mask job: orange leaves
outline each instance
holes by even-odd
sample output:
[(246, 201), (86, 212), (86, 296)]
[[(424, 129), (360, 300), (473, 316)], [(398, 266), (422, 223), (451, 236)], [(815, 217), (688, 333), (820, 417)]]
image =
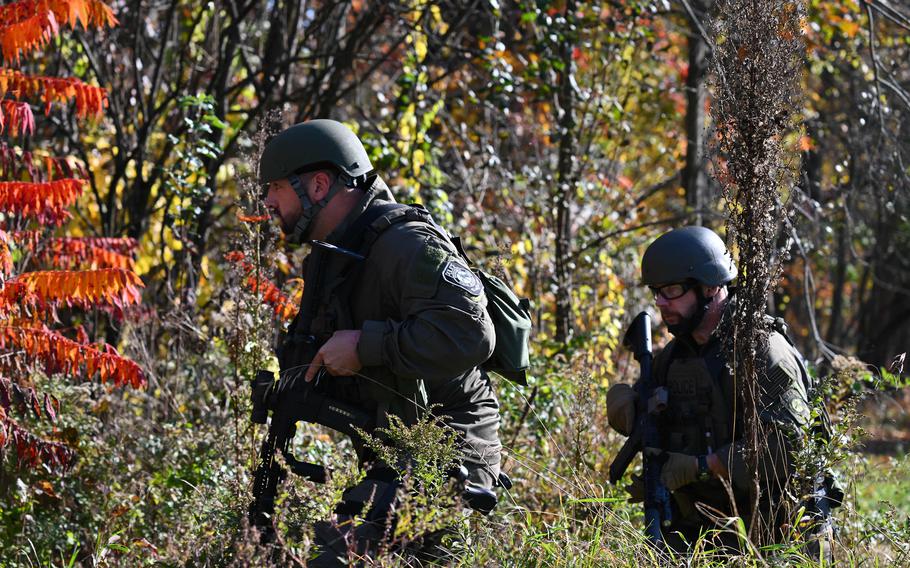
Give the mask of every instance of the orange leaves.
[(107, 304), (121, 309), (128, 305), (141, 303), (140, 288), (144, 286), (140, 278), (130, 270), (113, 268), (82, 271), (39, 271), (23, 273), (12, 279), (0, 293), (0, 311), (5, 303), (9, 305), (20, 304), (25, 306), (42, 308), (50, 304), (64, 304), (71, 306), (89, 307)]
[(249, 274), (245, 280), (245, 284), (252, 293), (261, 295), (264, 302), (273, 307), (274, 314), (285, 321), (291, 321), (298, 311), (298, 306), (293, 303), (279, 290), (275, 284), (264, 278)]
[(35, 126), (34, 117), (32, 113), (30, 105), (26, 102), (18, 102), (10, 100), (4, 100), (0, 102), (0, 132), (7, 130), (10, 136), (18, 136), (20, 132), (25, 135), (34, 133)]
[(8, 61), (18, 61), (20, 56), (45, 46), (49, 40), (57, 35), (61, 24), (73, 28), (79, 23), (86, 28), (93, 27), (100, 28), (106, 26), (112, 27), (118, 23), (109, 7), (98, 0), (21, 0), (0, 7), (0, 47), (3, 53), (3, 58)]
[(138, 364), (118, 354), (112, 347), (108, 346), (102, 351), (91, 345), (82, 344), (67, 338), (56, 332), (45, 328), (32, 327), (6, 326), (0, 325), (0, 348), (5, 350), (20, 349), (43, 365), (48, 374), (61, 373), (74, 374), (83, 371), (87, 379), (92, 379), (97, 375), (103, 383), (113, 382), (117, 386), (130, 386), (138, 389), (146, 384), (146, 378)]
[(237, 219), (242, 222), (249, 223), (253, 223), (262, 222), (266, 221), (270, 219), (270, 215), (266, 214), (258, 215), (248, 215), (237, 212)]
[(84, 238), (69, 237), (42, 239), (38, 232), (14, 232), (14, 237), (19, 245), (33, 253), (38, 261), (58, 269), (69, 270), (80, 268), (94, 269), (117, 268), (133, 271), (135, 264), (131, 256), (137, 245), (135, 239), (95, 238), (90, 237)]
[(815, 149), (816, 147), (814, 140), (810, 136), (804, 135), (799, 138), (798, 145), (799, 150), (803, 152), (807, 152)]
[[(54, 421), (59, 410), (59, 402), (28, 387), (30, 373), (40, 366), (49, 374), (76, 374), (120, 386), (142, 387), (147, 381), (138, 364), (118, 354), (113, 347), (91, 345), (83, 328), (79, 327), (80, 341), (73, 340), (42, 325), (41, 320), (57, 319), (57, 306), (107, 309), (120, 317), (125, 306), (140, 303), (142, 282), (134, 272), (133, 256), (139, 243), (132, 239), (48, 238), (45, 226), (39, 231), (0, 232), (0, 355), (0, 369), (11, 374), (11, 379), (0, 378), (0, 449), (13, 446), (21, 468), (43, 466), (67, 469), (74, 459), (74, 450), (59, 442), (42, 439), (10, 419), (7, 411), (12, 408)], [(80, 165), (73, 166), (67, 158), (40, 156), (0, 143), (0, 179), (17, 180), (0, 182), (0, 212), (5, 213), (4, 227), (28, 228), (24, 221), (31, 218), (44, 225), (59, 225), (71, 216), (68, 210), (81, 194), (88, 174)], [(0, 48), (4, 62), (18, 63), (21, 57), (47, 45), (64, 27), (104, 27), (118, 24), (111, 9), (100, 0), (18, 0), (0, 6)], [(43, 103), (46, 115), (54, 104), (74, 104), (77, 118), (99, 117), (108, 104), (107, 91), (76, 79), (28, 75), (12, 69), (0, 68), (0, 131), (9, 136), (35, 133), (35, 121), (29, 101)], [(24, 272), (3, 280), (18, 267), (12, 261), (12, 249), (22, 253), (23, 265), (30, 259), (64, 270)], [(53, 487), (45, 481), (43, 491), (53, 497)], [(88, 266), (92, 270), (74, 270)]]
[(0, 71), (0, 98), (8, 93), (18, 99), (39, 96), (44, 104), (47, 114), (52, 103), (65, 103), (75, 99), (77, 116), (81, 118), (100, 115), (107, 106), (108, 102), (106, 90), (100, 87), (92, 86), (74, 78), (62, 78), (26, 75), (15, 70), (3, 68)]
[(114, 15), (111, 8), (99, 0), (44, 0), (44, 2), (39, 2), (47, 5), (54, 12), (61, 24), (70, 26), (74, 28), (77, 22), (86, 28), (91, 27), (101, 28), (105, 26), (110, 27), (116, 26), (119, 22)]
[(237, 265), (243, 272), (245, 276), (243, 281), (246, 288), (254, 294), (259, 294), (262, 298), (263, 302), (273, 307), (274, 314), (284, 321), (291, 321), (299, 310), (298, 305), (279, 290), (275, 284), (258, 274), (255, 266), (247, 261), (243, 252), (233, 251), (225, 254), (225, 259)]
[(139, 244), (137, 240), (133, 238), (93, 237), (60, 237), (48, 239), (46, 244), (42, 243), (44, 236), (41, 231), (13, 231), (12, 236), (16, 243), (33, 251), (37, 251), (44, 247), (55, 249), (62, 247), (71, 247), (70, 242), (77, 242), (88, 247), (97, 248), (123, 255), (132, 256), (137, 252)]
[(0, 284), (2, 284), (4, 277), (12, 272), (13, 266), (12, 258), (10, 250), (10, 241), (9, 234), (1, 229), (0, 230)]
[(0, 210), (18, 215), (35, 217), (42, 222), (57, 223), (68, 218), (67, 210), (76, 200), (83, 190), (84, 181), (70, 178), (48, 182), (0, 182)]
[[(48, 10), (42, 10), (33, 5), (29, 6), (25, 5), (32, 3), (20, 2), (4, 6), (3, 15), (9, 12), (14, 12), (9, 8), (17, 8), (17, 4), (24, 5), (23, 8), (32, 8), (31, 15), (5, 25), (0, 29), (0, 46), (5, 60), (18, 62), (21, 55), (43, 47), (54, 37), (58, 34), (59, 28), (56, 17)], [(22, 13), (28, 13), (25, 9)]]

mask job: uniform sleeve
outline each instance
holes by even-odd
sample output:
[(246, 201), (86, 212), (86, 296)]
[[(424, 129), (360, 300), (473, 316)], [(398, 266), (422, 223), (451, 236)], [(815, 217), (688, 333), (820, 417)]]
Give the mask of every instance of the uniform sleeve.
[[(759, 419), (764, 429), (761, 446), (762, 450), (758, 460), (759, 477), (762, 484), (772, 484), (782, 487), (793, 471), (792, 453), (800, 446), (810, 420), (810, 412), (805, 385), (803, 379), (804, 368), (797, 358), (797, 354), (780, 334), (772, 334), (769, 340), (769, 353), (766, 360), (766, 374), (762, 381), (759, 396)], [(750, 488), (752, 477), (745, 459), (745, 443), (741, 439), (718, 449), (716, 453), (729, 470), (734, 487), (744, 490)]]
[(446, 380), (460, 375), (485, 362), (493, 351), (495, 336), (493, 326), (485, 308), (486, 301), (481, 282), (458, 256), (436, 238), (422, 233), (411, 234), (405, 238), (379, 239), (370, 258), (377, 260), (376, 272), (380, 275), (381, 285), (395, 296), (398, 316), (380, 320), (368, 320), (363, 323), (358, 348), (358, 355), (363, 366), (384, 366), (397, 376), (433, 382)]

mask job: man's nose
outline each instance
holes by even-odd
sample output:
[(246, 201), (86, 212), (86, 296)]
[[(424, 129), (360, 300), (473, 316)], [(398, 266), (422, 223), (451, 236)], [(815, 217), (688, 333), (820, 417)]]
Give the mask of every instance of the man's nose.
[(661, 294), (657, 294), (655, 298), (655, 302), (658, 307), (664, 307), (668, 305), (670, 301), (664, 298)]

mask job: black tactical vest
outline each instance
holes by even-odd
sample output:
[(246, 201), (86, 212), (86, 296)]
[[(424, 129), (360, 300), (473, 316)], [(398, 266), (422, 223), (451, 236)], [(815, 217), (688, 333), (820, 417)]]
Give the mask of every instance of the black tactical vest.
[(662, 416), (661, 428), (664, 446), (666, 450), (694, 455), (710, 454), (719, 447), (732, 441), (736, 430), (733, 411), (735, 406), (732, 380), (724, 363), (720, 341), (715, 341), (699, 354), (692, 352), (690, 357), (676, 356), (685, 347), (676, 345), (674, 340), (658, 357), (655, 368), (658, 384), (666, 387), (668, 391), (668, 405)]

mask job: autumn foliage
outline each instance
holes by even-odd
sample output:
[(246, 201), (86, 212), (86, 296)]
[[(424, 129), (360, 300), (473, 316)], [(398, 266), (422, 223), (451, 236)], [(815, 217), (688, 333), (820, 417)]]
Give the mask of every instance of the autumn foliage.
[(275, 316), (286, 322), (294, 318), (299, 308), (299, 298), (295, 300), (282, 293), (275, 284), (260, 274), (255, 265), (249, 261), (244, 253), (240, 251), (233, 251), (226, 254), (225, 258), (239, 269), (243, 275), (243, 283), (247, 290), (254, 294), (259, 295), (264, 303), (272, 307)]
[[(141, 368), (107, 343), (92, 343), (83, 327), (77, 325), (74, 339), (51, 327), (77, 310), (103, 310), (118, 316), (141, 300), (142, 282), (133, 270), (137, 243), (134, 239), (52, 236), (51, 230), (63, 227), (71, 217), (69, 210), (84, 192), (86, 172), (65, 157), (39, 156), (2, 142), (0, 152), (0, 232), (0, 350), (5, 356), (0, 359), (0, 454), (9, 447), (20, 467), (34, 468), (40, 465), (63, 471), (72, 464), (75, 452), (60, 439), (54, 427), (61, 405), (53, 396), (35, 389), (36, 372), (51, 377), (62, 375), (83, 380), (96, 380), (116, 386), (142, 387), (147, 381)], [(110, 8), (98, 0), (27, 0), (0, 6), (0, 45), (5, 63), (19, 63), (20, 57), (45, 46), (65, 26), (103, 27), (117, 24)], [(107, 104), (107, 92), (103, 88), (87, 84), (77, 79), (28, 75), (12, 68), (0, 68), (0, 133), (10, 137), (35, 134), (35, 121), (29, 101), (37, 99), (49, 114), (53, 104), (74, 104), (77, 118), (100, 116)], [(42, 420), (50, 424), (49, 434), (38, 434), (35, 427), (26, 426), (26, 419), (36, 425)]]
[(18, 62), (20, 56), (45, 46), (47, 42), (58, 34), (62, 25), (73, 28), (79, 23), (85, 28), (92, 27), (115, 26), (117, 22), (110, 7), (98, 0), (24, 0), (0, 6), (0, 48), (6, 61)]

